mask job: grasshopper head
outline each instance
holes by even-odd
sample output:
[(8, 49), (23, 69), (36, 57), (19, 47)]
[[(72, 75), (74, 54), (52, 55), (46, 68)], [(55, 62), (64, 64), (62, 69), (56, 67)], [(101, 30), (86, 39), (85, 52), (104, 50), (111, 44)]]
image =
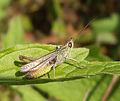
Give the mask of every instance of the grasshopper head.
[(74, 44), (72, 39), (70, 40), (66, 43), (66, 45), (67, 47), (72, 48), (73, 48)]
[(65, 45), (60, 48), (59, 48), (58, 52), (59, 50), (59, 54), (57, 58), (60, 60), (64, 60), (65, 57), (70, 57), (71, 51), (73, 47), (74, 43), (73, 45), (73, 40), (72, 39), (68, 41)]

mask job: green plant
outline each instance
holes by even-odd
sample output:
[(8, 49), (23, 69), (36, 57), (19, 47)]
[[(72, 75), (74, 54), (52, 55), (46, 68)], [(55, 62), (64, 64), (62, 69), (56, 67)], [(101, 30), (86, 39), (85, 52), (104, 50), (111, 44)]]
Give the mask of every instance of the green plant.
[[(114, 61), (105, 55), (101, 55), (104, 47), (109, 47), (107, 50), (114, 56), (120, 57), (117, 51), (119, 51), (119, 37), (116, 37), (116, 34), (114, 34), (114, 31), (119, 31), (119, 18), (120, 18), (118, 14), (111, 14), (110, 13), (111, 17), (102, 18), (97, 20), (91, 24), (93, 29), (90, 33), (86, 34), (86, 33), (80, 35), (76, 42), (83, 44), (80, 44), (85, 46), (92, 43), (92, 44), (96, 41), (101, 47), (95, 46), (97, 45), (88, 46), (85, 48), (74, 48), (72, 52), (71, 56), (76, 59), (80, 62), (81, 67), (87, 67), (87, 69), (80, 69), (76, 63), (71, 61), (67, 60), (56, 68), (56, 79), (53, 79), (53, 70), (50, 71), (50, 80), (47, 75), (47, 74), (43, 77), (31, 80), (24, 79), (25, 74), (20, 72), (20, 68), (24, 63), (19, 60), (19, 55), (24, 55), (30, 57), (40, 57), (53, 51), (57, 48), (55, 45), (30, 44), (23, 44), (26, 43), (24, 36), (24, 29), (29, 30), (35, 31), (33, 25), (32, 27), (31, 19), (28, 15), (22, 12), (18, 11), (22, 17), (14, 15), (13, 20), (9, 19), (10, 23), (8, 31), (5, 35), (2, 35), (2, 40), (0, 44), (2, 44), (2, 49), (0, 52), (0, 85), (2, 85), (0, 89), (0, 96), (0, 100), (5, 100), (10, 101), (14, 99), (10, 96), (14, 96), (14, 92), (19, 97), (21, 101), (28, 101), (39, 100), (43, 101), (47, 100), (58, 101), (56, 100), (67, 101), (99, 101), (103, 99), (107, 92), (108, 87), (110, 86), (114, 79), (116, 77), (113, 87), (111, 91), (109, 91), (109, 97), (106, 99), (109, 101), (119, 101), (120, 97), (119, 95), (120, 89), (119, 83), (120, 83), (119, 75), (120, 73), (120, 61)], [(50, 11), (51, 14), (57, 16), (51, 20), (49, 19), (51, 23), (53, 32), (60, 34), (66, 31), (63, 15), (62, 9), (66, 10), (66, 3), (62, 2), (65, 6), (63, 8), (58, 1), (55, 0), (51, 2), (53, 5)], [(87, 7), (86, 5), (82, 8), (79, 9), (79, 6), (78, 1), (75, 1), (78, 6), (74, 5), (75, 12), (71, 7), (70, 12), (72, 9), (73, 14), (82, 10), (82, 9)], [(102, 11), (103, 8), (100, 6), (102, 2), (97, 3)], [(37, 12), (33, 10), (29, 15), (34, 15), (32, 14)], [(5, 94), (2, 89), (7, 87)], [(89, 5), (93, 4), (90, 0), (87, 4)], [(72, 17), (73, 21), (72, 22), (77, 26), (74, 21), (74, 17)], [(82, 19), (83, 23), (86, 18), (83, 17)], [(23, 8), (21, 11), (28, 11)], [(3, 13), (0, 17), (1, 20), (1, 16), (5, 17)], [(110, 50), (111, 46), (114, 53)], [(40, 6), (37, 6), (37, 11)], [(113, 50), (113, 45), (116, 45)], [(38, 1), (35, 2), (39, 5)], [(2, 25), (1, 29), (5, 26)], [(30, 4), (26, 0), (26, 3)], [(47, 2), (50, 7), (51, 5)], [(86, 9), (85, 12), (89, 9)], [(79, 15), (78, 18), (82, 15)], [(105, 3), (104, 6), (109, 7), (105, 5)], [(23, 15), (27, 15), (26, 17)], [(38, 19), (37, 22), (42, 23), (38, 21)], [(17, 5), (19, 4), (14, 3)], [(73, 7), (73, 5), (70, 6)], [(33, 4), (35, 3), (30, 3)], [(44, 15), (39, 15), (42, 16)], [(27, 23), (26, 21), (27, 18)], [(76, 26), (75, 29), (76, 31)]]

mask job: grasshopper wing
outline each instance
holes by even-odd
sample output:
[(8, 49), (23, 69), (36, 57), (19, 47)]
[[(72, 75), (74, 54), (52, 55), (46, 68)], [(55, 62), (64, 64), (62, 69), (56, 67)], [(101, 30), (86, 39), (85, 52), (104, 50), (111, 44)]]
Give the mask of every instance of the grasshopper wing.
[(55, 63), (57, 58), (57, 56), (53, 56), (51, 57), (45, 61), (41, 63), (33, 68), (32, 67), (26, 75), (26, 78), (29, 79), (37, 78), (38, 77), (42, 76), (50, 71), (52, 67)]
[[(34, 61), (22, 66), (20, 69), (20, 72), (27, 72), (32, 70), (33, 67), (35, 71), (35, 67), (39, 66), (38, 65), (47, 60), (49, 60), (50, 57), (54, 57), (57, 56), (57, 51), (55, 51), (42, 57)], [(38, 68), (36, 68), (36, 69), (37, 69)]]

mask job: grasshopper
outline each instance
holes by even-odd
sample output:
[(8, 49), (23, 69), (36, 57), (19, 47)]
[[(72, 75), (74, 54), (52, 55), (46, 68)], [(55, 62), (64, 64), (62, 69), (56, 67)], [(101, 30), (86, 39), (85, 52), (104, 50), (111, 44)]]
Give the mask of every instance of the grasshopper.
[[(28, 64), (23, 65), (20, 69), (20, 72), (29, 72), (26, 74), (26, 78), (29, 79), (37, 78), (42, 76), (50, 72), (51, 68), (53, 68), (54, 73), (53, 77), (55, 78), (55, 67), (59, 65), (65, 61), (67, 59), (68, 59), (77, 63), (78, 63), (78, 64), (80, 68), (84, 68), (85, 67), (80, 67), (79, 62), (76, 60), (72, 58), (70, 58), (71, 51), (74, 45), (72, 38), (71, 40), (70, 40), (64, 45), (59, 47), (59, 48), (52, 52), (40, 58), (32, 58), (20, 55), (19, 58), (21, 60), (27, 63)], [(29, 63), (23, 59), (26, 59), (31, 61), (33, 61)]]

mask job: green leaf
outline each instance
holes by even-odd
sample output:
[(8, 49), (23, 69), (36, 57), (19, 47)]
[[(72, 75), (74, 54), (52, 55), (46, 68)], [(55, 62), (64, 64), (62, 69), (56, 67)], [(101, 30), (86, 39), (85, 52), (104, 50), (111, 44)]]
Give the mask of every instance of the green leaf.
[[(44, 92), (49, 94), (49, 96), (52, 96), (62, 101), (97, 101), (101, 100), (101, 98), (103, 95), (107, 87), (109, 82), (110, 82), (110, 78), (113, 76), (109, 75), (97, 75), (95, 76), (90, 77), (92, 78), (86, 79), (72, 80), (71, 81), (61, 82), (47, 83), (43, 85), (39, 84), (40, 85), (35, 85), (35, 87), (36, 87)], [(108, 57), (102, 56), (99, 55), (100, 49), (100, 47), (93, 45), (95, 46), (89, 46), (90, 51), (89, 54), (86, 59), (90, 61), (110, 61), (110, 59)], [(84, 99), (87, 98), (87, 100)], [(101, 89), (102, 87), (102, 91)], [(71, 95), (72, 93), (72, 97)]]
[(118, 30), (119, 30), (119, 25), (120, 15), (116, 13), (113, 14), (109, 17), (102, 19), (104, 18), (94, 21), (92, 24), (93, 29), (97, 32), (112, 32)]
[(16, 86), (11, 88), (15, 89), (15, 91), (17, 91), (20, 96), (21, 100), (22, 101), (48, 101), (40, 94), (38, 94), (40, 93), (36, 91), (36, 90), (29, 86), (18, 86), (16, 88)]
[(7, 34), (6, 35), (2, 35), (3, 48), (5, 48), (16, 44), (20, 44), (25, 42), (24, 35), (24, 29), (22, 25), (22, 20), (20, 16), (17, 16), (13, 18), (9, 24), (9, 28)]
[[(95, 83), (94, 87), (93, 85), (90, 91), (86, 101), (100, 101), (104, 95), (111, 80), (112, 76), (110, 75), (99, 75), (101, 76), (97, 76), (91, 79), (90, 80), (90, 81)], [(87, 47), (91, 49), (90, 50), (88, 57), (86, 59), (90, 61), (100, 61), (104, 62), (107, 61), (105, 62), (110, 61), (112, 60), (106, 56), (101, 55), (100, 52), (100, 47), (94, 45)], [(88, 85), (87, 89), (89, 87)], [(101, 89), (102, 87), (102, 91)]]
[(0, 84), (28, 84), (43, 83), (57, 81), (63, 81), (68, 80), (79, 79), (87, 76), (88, 78), (88, 75), (92, 75), (104, 73), (111, 74), (120, 74), (120, 63), (119, 61), (113, 62), (112, 61), (106, 62), (100, 62), (96, 61), (92, 62), (84, 61), (85, 57), (88, 55), (89, 50), (85, 48), (74, 48), (71, 55), (72, 57), (80, 62), (81, 67), (87, 67), (87, 69), (79, 69), (78, 64), (69, 60), (68, 62), (68, 60), (60, 65), (56, 68), (56, 79), (53, 79), (53, 70), (50, 71), (50, 79), (46, 76), (36, 79), (30, 80), (26, 80), (22, 78), (26, 75), (24, 74), (19, 72), (21, 64), (19, 62), (20, 60), (18, 59), (19, 55), (24, 55), (30, 57), (40, 57), (53, 51), (56, 47), (52, 45), (48, 45), (32, 44), (27, 44), (25, 45), (17, 45), (7, 49), (0, 52)]
[(64, 21), (63, 20), (58, 18), (59, 19), (54, 20), (52, 23), (52, 31), (59, 36), (64, 36), (66, 34), (65, 25)]
[(3, 8), (10, 3), (10, 0), (3, 0), (5, 1), (1, 0), (0, 3), (0, 8)]
[[(30, 31), (34, 30), (33, 29), (33, 27), (31, 21), (29, 17), (25, 15), (22, 15), (23, 26), (25, 30)], [(23, 1), (24, 1), (25, 0), (23, 0)]]
[(97, 39), (96, 39), (98, 43), (111, 44), (116, 44), (117, 43), (117, 39), (115, 35), (113, 33), (109, 32), (99, 32), (97, 36)]
[(102, 61), (100, 62), (107, 61), (112, 61), (109, 57), (101, 55), (100, 52), (100, 47), (95, 45), (91, 45), (91, 46), (86, 47), (90, 49), (88, 57), (85, 59), (88, 61)]
[(58, 0), (51, 0), (53, 1), (49, 2), (47, 6), (49, 7), (47, 8), (49, 13), (51, 14), (52, 20), (52, 24), (51, 22), (52, 26), (52, 29), (53, 33), (57, 34), (60, 38), (61, 37), (65, 35), (66, 31), (66, 27), (63, 17), (62, 10), (60, 4)]
[(119, 87), (120, 82), (120, 78), (119, 78), (113, 88), (108, 98), (108, 101), (119, 101), (120, 97), (119, 93), (120, 91), (120, 85)]
[(5, 9), (7, 5), (12, 1), (10, 0), (0, 0), (0, 20), (1, 20), (7, 16), (8, 15), (8, 11)]
[(96, 76), (98, 77), (92, 77), (88, 79), (84, 79), (76, 80), (72, 81), (74, 80), (63, 82), (54, 82), (46, 83), (43, 85), (44, 84), (35, 85), (35, 87), (36, 87), (44, 92), (48, 93), (50, 97), (51, 96), (52, 96), (57, 99), (61, 101), (85, 101), (82, 99), (84, 99), (88, 91), (91, 91), (92, 89), (100, 79), (100, 76)]
[(1, 20), (7, 16), (7, 12), (2, 8), (0, 8), (0, 20)]
[[(28, 44), (26, 45), (17, 45), (10, 48), (4, 50), (0, 52), (0, 83), (3, 84), (20, 84), (35, 83), (39, 83), (52, 81), (56, 81), (74, 79), (74, 77), (68, 77), (70, 78), (65, 77), (66, 75), (67, 74), (77, 68), (77, 64), (73, 65), (67, 64), (69, 63), (64, 63), (57, 67), (56, 70), (56, 78), (55, 80), (51, 77), (53, 77), (53, 71), (50, 72), (51, 79), (47, 79), (49, 78), (46, 76), (38, 79), (30, 80), (24, 80), (23, 77), (26, 76), (19, 72), (20, 69), (19, 62), (20, 61), (18, 57), (20, 56), (18, 55), (24, 55), (30, 57), (40, 57), (53, 51), (57, 48), (56, 47), (52, 45), (48, 45), (32, 44)], [(78, 49), (73, 49), (71, 56), (75, 58), (80, 60), (78, 61), (82, 61), (88, 54), (88, 49), (84, 48), (76, 48)], [(74, 62), (69, 62), (72, 63), (74, 64)], [(60, 68), (62, 69), (59, 69)]]

